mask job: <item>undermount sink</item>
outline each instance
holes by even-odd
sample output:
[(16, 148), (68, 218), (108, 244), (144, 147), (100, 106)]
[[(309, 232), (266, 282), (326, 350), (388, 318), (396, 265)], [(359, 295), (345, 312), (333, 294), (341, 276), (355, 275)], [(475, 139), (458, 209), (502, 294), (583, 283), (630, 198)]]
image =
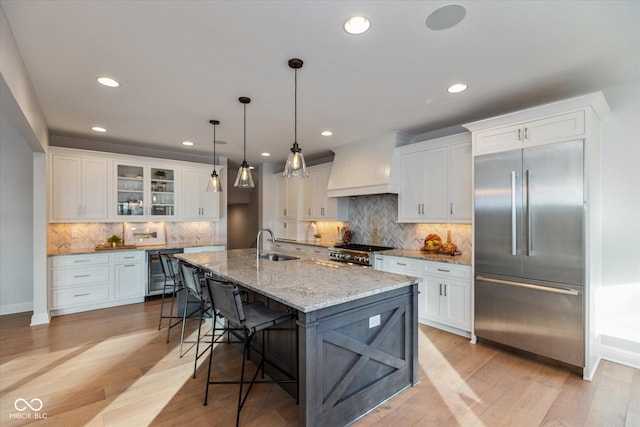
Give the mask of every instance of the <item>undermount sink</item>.
[(299, 259), (298, 257), (281, 254), (275, 253), (268, 253), (260, 256), (260, 258), (265, 259), (272, 261), (285, 261)]

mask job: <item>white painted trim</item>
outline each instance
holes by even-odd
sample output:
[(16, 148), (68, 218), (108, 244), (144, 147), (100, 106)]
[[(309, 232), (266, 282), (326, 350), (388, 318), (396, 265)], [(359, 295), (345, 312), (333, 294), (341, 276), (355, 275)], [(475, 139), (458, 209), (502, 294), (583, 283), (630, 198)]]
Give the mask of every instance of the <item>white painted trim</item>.
[(33, 314), (31, 324), (35, 324), (48, 323), (50, 317), (48, 309), (48, 292), (47, 279), (48, 275), (47, 252), (47, 187), (46, 183), (47, 171), (47, 157), (46, 153), (33, 153), (33, 239), (32, 243), (33, 259)]
[(50, 317), (49, 313), (46, 313), (38, 315), (33, 315), (31, 321), (30, 326), (32, 326), (51, 323), (50, 322)]

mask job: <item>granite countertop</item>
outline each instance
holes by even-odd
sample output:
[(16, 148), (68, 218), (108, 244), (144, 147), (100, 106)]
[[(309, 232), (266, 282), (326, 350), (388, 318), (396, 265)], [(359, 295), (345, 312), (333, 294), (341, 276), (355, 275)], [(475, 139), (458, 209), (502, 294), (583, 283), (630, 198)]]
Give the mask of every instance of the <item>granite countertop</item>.
[(421, 279), (409, 276), (387, 273), (368, 268), (330, 261), (307, 258), (276, 262), (262, 259), (256, 264), (255, 249), (236, 249), (227, 251), (180, 254), (176, 257), (243, 286), (305, 313), (351, 301), (392, 290), (408, 286)]
[(444, 262), (449, 263), (471, 266), (471, 254), (463, 254), (454, 256), (443, 254), (435, 254), (420, 250), (398, 249), (392, 249), (378, 252), (379, 254), (393, 256), (411, 258), (430, 261)]
[(122, 251), (141, 250), (145, 251), (148, 250), (173, 249), (191, 247), (214, 246), (226, 246), (226, 243), (218, 242), (194, 242), (192, 243), (178, 243), (157, 245), (135, 246), (130, 247), (128, 246), (114, 249), (102, 250), (98, 250), (94, 247), (86, 248), (64, 249), (52, 250), (48, 252), (48, 256), (67, 255), (89, 254), (96, 253), (105, 253)]

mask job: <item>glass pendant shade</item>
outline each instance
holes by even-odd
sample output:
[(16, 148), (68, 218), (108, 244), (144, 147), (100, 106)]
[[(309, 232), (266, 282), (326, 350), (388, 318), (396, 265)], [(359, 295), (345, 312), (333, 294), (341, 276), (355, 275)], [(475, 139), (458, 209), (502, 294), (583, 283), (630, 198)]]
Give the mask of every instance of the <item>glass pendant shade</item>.
[(283, 176), (290, 178), (307, 177), (309, 176), (303, 154), (296, 141), (291, 149), (286, 162), (284, 171)]
[(221, 182), (220, 178), (214, 168), (209, 181), (206, 190), (208, 192), (222, 192)]
[(294, 142), (290, 150), (284, 169), (283, 176), (287, 178), (292, 178), (309, 177), (302, 151), (297, 142), (297, 70), (303, 66), (303, 60), (296, 58), (294, 58), (288, 61), (290, 68), (294, 69)]
[(240, 97), (239, 100), (243, 105), (244, 109), (244, 152), (243, 161), (238, 171), (234, 185), (235, 187), (244, 188), (253, 188), (254, 186), (251, 170), (246, 160), (246, 104), (251, 102), (250, 98), (246, 97)]
[(214, 126), (213, 139), (214, 150), (213, 163), (213, 170), (209, 181), (205, 192), (222, 192), (221, 180), (220, 179), (215, 168), (216, 152), (216, 125), (221, 123), (217, 120), (210, 120), (209, 122)]
[(254, 188), (254, 183), (252, 177), (251, 169), (245, 160), (243, 162), (238, 171), (234, 185), (235, 187), (246, 188)]

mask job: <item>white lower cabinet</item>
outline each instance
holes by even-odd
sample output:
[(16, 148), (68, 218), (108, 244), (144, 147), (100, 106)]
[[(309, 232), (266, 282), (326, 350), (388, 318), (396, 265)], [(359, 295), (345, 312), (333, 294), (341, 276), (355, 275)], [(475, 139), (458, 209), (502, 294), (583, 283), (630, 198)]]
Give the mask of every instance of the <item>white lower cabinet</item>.
[(144, 301), (145, 269), (145, 251), (127, 251), (121, 252), (77, 255), (65, 255), (50, 257), (49, 263), (50, 307), (54, 314), (63, 314)]
[(471, 270), (470, 266), (422, 260), (410, 258), (381, 255), (376, 255), (374, 267), (382, 271), (419, 277), (423, 279), (419, 287), (418, 317), (420, 322), (464, 336), (469, 336), (471, 329)]
[(113, 295), (114, 299), (144, 296), (144, 282), (145, 264), (144, 251), (135, 251), (123, 253), (112, 254), (114, 275), (113, 278)]
[(428, 321), (463, 330), (467, 332), (471, 332), (471, 267), (467, 266), (427, 261), (422, 261), (419, 274), (425, 282), (426, 290), (426, 303), (425, 316)]

